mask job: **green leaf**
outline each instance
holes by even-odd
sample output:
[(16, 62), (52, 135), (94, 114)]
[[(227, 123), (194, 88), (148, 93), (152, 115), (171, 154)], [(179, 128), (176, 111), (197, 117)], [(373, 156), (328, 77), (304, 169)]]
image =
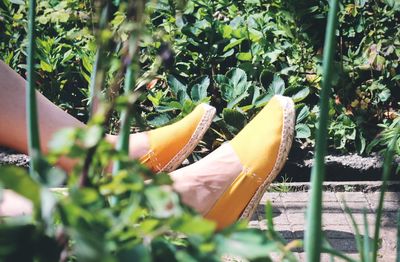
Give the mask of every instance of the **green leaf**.
[(52, 153), (61, 154), (67, 154), (75, 144), (75, 142), (78, 132), (76, 129), (72, 128), (65, 128), (56, 132), (53, 136), (49, 143), (49, 148)]
[(193, 101), (199, 101), (206, 98), (207, 96), (207, 88), (208, 88), (210, 84), (210, 80), (208, 76), (204, 76), (202, 77), (201, 77), (197, 80), (194, 82), (199, 82), (192, 86), (191, 93), (191, 97)]
[(252, 260), (264, 258), (264, 259), (268, 258), (268, 254), (273, 251), (277, 250), (277, 246), (276, 242), (268, 240), (264, 234), (264, 233), (255, 229), (246, 229), (246, 230), (234, 232), (228, 236), (224, 237), (220, 236), (216, 236), (216, 240), (218, 244), (218, 249), (221, 254), (224, 254), (238, 256), (245, 259)]
[(192, 216), (185, 216), (185, 218), (176, 228), (176, 230), (183, 233), (187, 235), (203, 235), (203, 236), (212, 234), (216, 228), (216, 223), (212, 221), (207, 220), (200, 216), (190, 217)]
[(306, 118), (310, 114), (309, 107), (306, 105), (305, 104), (297, 115), (296, 123), (298, 124), (299, 123)]
[(221, 30), (222, 32), (223, 38), (230, 38), (231, 34), (233, 30), (231, 26), (227, 25), (223, 25)]
[(150, 208), (151, 208), (151, 214), (156, 218), (166, 218), (179, 215), (182, 213), (182, 208), (181, 208), (178, 195), (167, 188), (151, 186), (146, 188), (144, 192)]
[(252, 61), (252, 56), (250, 52), (246, 52), (246, 53), (241, 52), (237, 54), (237, 59), (241, 61)]
[(308, 87), (305, 87), (293, 95), (292, 96), (293, 101), (297, 103), (298, 102), (299, 102), (303, 100), (309, 95), (310, 91)]
[(247, 86), (247, 76), (244, 70), (243, 70), (239, 68), (233, 68), (227, 72), (226, 76), (229, 80), (231, 84), (234, 88), (238, 88), (242, 90)]
[(157, 127), (163, 126), (167, 124), (171, 121), (171, 119), (169, 115), (164, 113), (158, 114), (160, 113), (149, 113), (146, 118), (146, 119), (150, 125)]
[(33, 205), (37, 207), (40, 205), (40, 193), (41, 189), (39, 184), (32, 179), (28, 174), (25, 169), (17, 167), (0, 167), (0, 181), (6, 189), (10, 189), (32, 201)]
[(83, 145), (87, 148), (89, 148), (94, 146), (99, 142), (103, 135), (104, 130), (103, 129), (101, 126), (97, 125), (94, 125), (87, 128), (86, 128), (84, 133), (83, 134)]
[(296, 138), (302, 139), (307, 138), (311, 136), (311, 131), (309, 127), (305, 124), (299, 123), (301, 124), (297, 124), (295, 128), (296, 130)]
[(225, 108), (222, 113), (224, 121), (228, 125), (227, 127), (232, 134), (237, 134), (246, 124), (246, 118), (243, 114), (238, 111), (233, 109)]
[(230, 44), (226, 45), (224, 49), (223, 48), (223, 52), (225, 52), (234, 47), (242, 43), (245, 39), (246, 38), (241, 38), (237, 40), (234, 40), (232, 39)]
[(150, 252), (151, 251), (142, 244), (139, 244), (128, 250), (123, 250), (119, 251), (116, 255), (118, 259), (118, 261), (123, 262), (139, 261), (144, 262), (149, 262), (153, 261)]
[(44, 61), (42, 59), (40, 62), (40, 67), (43, 71), (50, 72), (50, 74), (53, 70), (52, 66)]
[(25, 5), (25, 2), (22, 0), (9, 0), (9, 2), (14, 4), (21, 5)]
[(381, 102), (385, 102), (390, 98), (391, 94), (391, 93), (390, 89), (386, 88), (378, 94), (378, 96), (381, 101)]
[(283, 80), (283, 79), (276, 75), (275, 74), (273, 80), (269, 88), (269, 93), (273, 94), (274, 95), (283, 95), (283, 94), (285, 90), (285, 83)]
[(276, 62), (278, 59), (278, 57), (284, 52), (281, 50), (274, 50), (274, 51), (266, 53), (266, 55), (269, 59), (269, 62), (272, 63)]

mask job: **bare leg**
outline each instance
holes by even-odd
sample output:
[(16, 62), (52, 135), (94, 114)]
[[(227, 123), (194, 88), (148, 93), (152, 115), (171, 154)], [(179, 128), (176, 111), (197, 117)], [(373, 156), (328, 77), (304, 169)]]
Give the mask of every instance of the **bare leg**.
[(235, 179), (237, 175), (243, 168), (239, 159), (230, 145), (226, 143), (204, 158), (193, 164), (177, 170), (171, 173), (171, 176), (174, 182), (173, 186), (174, 190), (180, 194), (184, 203), (194, 208), (200, 213), (204, 215), (211, 209), (216, 200), (220, 198), (223, 193)]
[[(26, 113), (25, 95), (26, 91), (26, 81), (0, 60), (0, 145), (6, 146), (17, 150), (27, 154)], [(84, 127), (85, 125), (52, 103), (37, 91), (38, 116), (40, 133), (41, 149), (46, 153), (48, 149), (47, 144), (52, 137), (54, 133), (63, 128), (70, 127)], [(146, 136), (142, 133), (131, 135), (130, 139), (135, 141), (135, 147), (131, 146), (130, 153), (132, 157), (139, 157), (148, 151), (148, 145)], [(75, 163), (75, 161), (63, 157), (58, 164), (66, 170), (71, 170)], [(116, 137), (111, 135), (107, 135), (106, 139), (113, 144), (116, 142)]]
[[(185, 202), (202, 213), (206, 212), (220, 195), (233, 180), (237, 171), (242, 167), (237, 161), (237, 157), (232, 153), (230, 148), (226, 146), (217, 150), (207, 158), (190, 166), (176, 171), (171, 174), (175, 182), (174, 188), (181, 194)], [(0, 144), (22, 152), (27, 153), (26, 114), (25, 97), (26, 81), (0, 60)], [(41, 94), (37, 92), (38, 111), (41, 147), (44, 152), (48, 151), (47, 144), (54, 133), (63, 128), (70, 127), (85, 127), (85, 125), (53, 104)], [(18, 215), (31, 213), (32, 206), (28, 200), (20, 197), (11, 191), (6, 190), (3, 201), (0, 205), (0, 215)], [(137, 158), (148, 152), (149, 147), (147, 137), (144, 133), (137, 133), (130, 136), (131, 143), (130, 156)], [(74, 166), (75, 161), (63, 157), (58, 164), (68, 171)], [(112, 144), (116, 143), (117, 136), (107, 135), (106, 139)]]
[[(210, 210), (215, 202), (222, 194), (232, 182), (236, 178), (236, 174), (241, 171), (243, 167), (240, 163), (238, 158), (229, 144), (225, 144), (203, 159), (189, 166), (177, 170), (171, 173), (171, 176), (174, 181), (173, 189), (181, 195), (183, 202), (192, 207), (200, 213), (205, 214)], [(28, 200), (9, 190), (5, 190), (3, 196), (3, 201), (0, 201), (0, 216), (16, 216), (32, 213), (32, 203)]]

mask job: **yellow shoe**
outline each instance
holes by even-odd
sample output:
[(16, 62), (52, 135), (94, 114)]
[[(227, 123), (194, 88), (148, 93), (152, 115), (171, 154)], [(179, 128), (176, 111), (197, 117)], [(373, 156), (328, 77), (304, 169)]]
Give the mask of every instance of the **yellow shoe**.
[(266, 188), (275, 178), (283, 166), (285, 162), (292, 143), (295, 119), (295, 113), (293, 101), (289, 98), (281, 96), (274, 96), (263, 110), (229, 143), (242, 165), (242, 170), (233, 182), (216, 202), (212, 208), (204, 217), (216, 221), (218, 225), (219, 230), (233, 223), (240, 218), (250, 218), (254, 212)]
[(191, 113), (181, 120), (173, 124), (166, 126), (147, 132), (150, 149), (145, 155), (140, 158), (140, 161), (156, 172), (170, 172), (176, 169), (188, 156), (192, 152), (203, 136), (209, 127), (215, 115), (215, 108), (206, 104), (199, 104)]

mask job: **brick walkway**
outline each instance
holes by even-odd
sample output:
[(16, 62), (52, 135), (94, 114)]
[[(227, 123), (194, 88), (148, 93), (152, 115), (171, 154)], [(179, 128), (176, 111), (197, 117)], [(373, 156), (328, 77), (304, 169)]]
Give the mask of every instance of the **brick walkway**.
[[(349, 216), (344, 210), (344, 202), (346, 202), (348, 207), (352, 210), (356, 223), (360, 225), (360, 233), (364, 235), (363, 211), (365, 207), (367, 214), (367, 220), (369, 227), (369, 236), (371, 240), (374, 230), (375, 212), (378, 204), (379, 192), (364, 193), (362, 192), (324, 192), (323, 215), (323, 229), (327, 239), (335, 249), (342, 251), (352, 258), (358, 259), (358, 255), (355, 238), (355, 231)], [(262, 199), (258, 208), (249, 225), (255, 227), (266, 229), (264, 208), (267, 200), (271, 200), (273, 207), (273, 217), (275, 228), (288, 242), (297, 239), (302, 239), (304, 235), (305, 221), (305, 211), (308, 199), (308, 192), (302, 192), (274, 193), (267, 192)], [(396, 226), (397, 214), (400, 202), (400, 192), (387, 192), (385, 196), (384, 212), (382, 218), (382, 225), (381, 229), (382, 245), (379, 251), (379, 261), (395, 261), (397, 232)], [(294, 253), (300, 261), (305, 261), (304, 250), (299, 250)], [(322, 261), (329, 261), (328, 255), (322, 255)], [(275, 261), (279, 261), (279, 258), (273, 257)]]

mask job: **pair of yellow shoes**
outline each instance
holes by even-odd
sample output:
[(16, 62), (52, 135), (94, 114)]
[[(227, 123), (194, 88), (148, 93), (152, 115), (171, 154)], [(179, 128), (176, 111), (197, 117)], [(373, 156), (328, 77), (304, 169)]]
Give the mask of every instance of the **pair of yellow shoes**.
[[(266, 188), (278, 174), (284, 164), (291, 146), (294, 132), (295, 113), (293, 101), (289, 98), (281, 96), (274, 96), (259, 114), (229, 143), (238, 157), (243, 168), (234, 181), (216, 202), (211, 209), (204, 217), (216, 221), (219, 229), (226, 227), (240, 218), (247, 218), (251, 217)], [(142, 162), (157, 172), (163, 171), (168, 172), (175, 170), (192, 151), (198, 143), (210, 125), (215, 114), (215, 108), (205, 104), (201, 104), (191, 113), (179, 122), (148, 132), (150, 147), (149, 152), (141, 158)]]

